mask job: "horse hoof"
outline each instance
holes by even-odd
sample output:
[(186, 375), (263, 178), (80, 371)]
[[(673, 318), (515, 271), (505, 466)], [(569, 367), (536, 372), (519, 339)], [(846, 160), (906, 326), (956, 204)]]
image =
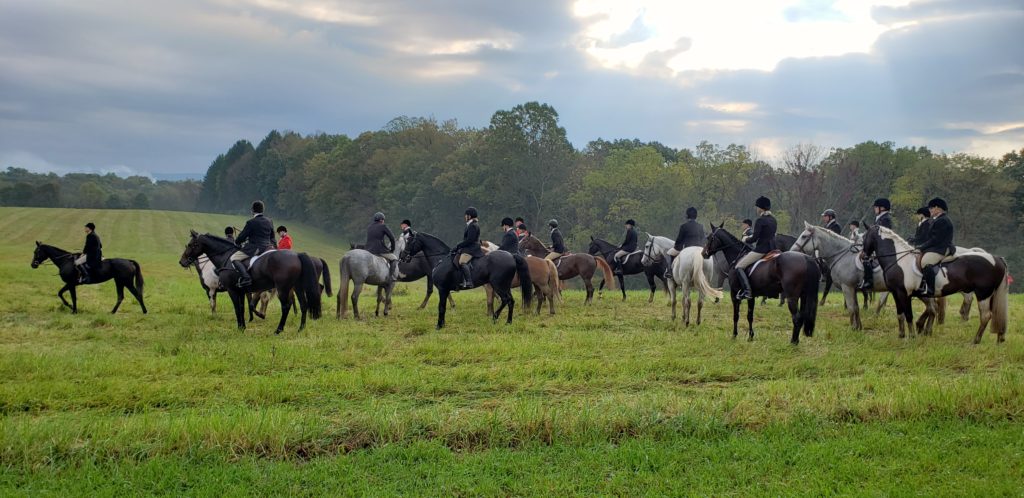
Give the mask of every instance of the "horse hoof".
[(284, 331), (282, 329), (279, 329), (275, 330), (275, 335), (279, 334)]

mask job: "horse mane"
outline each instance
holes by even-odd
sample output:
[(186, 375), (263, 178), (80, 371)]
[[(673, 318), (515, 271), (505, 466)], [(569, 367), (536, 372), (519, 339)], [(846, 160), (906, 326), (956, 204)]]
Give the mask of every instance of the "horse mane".
[(884, 239), (893, 241), (896, 246), (897, 251), (913, 250), (914, 248), (894, 231), (879, 225), (875, 225), (878, 227), (879, 235)]
[[(854, 243), (848, 238), (829, 229), (825, 227), (821, 227), (813, 225), (807, 224), (807, 228), (816, 228), (815, 233), (822, 233), (829, 237), (834, 239), (837, 241), (841, 241), (850, 244)], [(796, 238), (799, 240), (799, 237)]]
[(72, 254), (72, 252), (62, 249), (56, 246), (45, 244), (40, 243), (40, 247), (47, 248), (57, 251), (57, 252), (62, 253), (59, 255)]
[(416, 237), (423, 237), (426, 239), (442, 246), (447, 250), (450, 250), (450, 246), (449, 246), (441, 239), (435, 236), (425, 232), (416, 232)]

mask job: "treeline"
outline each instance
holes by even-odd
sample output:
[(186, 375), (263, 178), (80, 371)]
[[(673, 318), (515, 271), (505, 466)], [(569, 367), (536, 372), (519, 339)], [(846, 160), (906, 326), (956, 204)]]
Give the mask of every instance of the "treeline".
[(152, 181), (149, 177), (135, 176), (124, 178), (111, 173), (103, 175), (94, 174), (72, 173), (61, 176), (51, 173), (44, 174), (34, 173), (22, 168), (9, 167), (0, 174), (0, 205), (10, 206), (87, 208), (124, 209), (149, 209), (187, 211), (195, 210), (202, 184), (196, 181)]

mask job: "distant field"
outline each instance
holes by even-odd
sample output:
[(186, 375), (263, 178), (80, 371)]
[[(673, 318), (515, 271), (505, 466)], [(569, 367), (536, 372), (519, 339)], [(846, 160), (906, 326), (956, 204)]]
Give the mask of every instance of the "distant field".
[[(1011, 296), (1011, 327), (1004, 345), (988, 333), (979, 347), (970, 344), (978, 313), (966, 324), (954, 316), (931, 337), (898, 340), (893, 309), (866, 319), (866, 332), (849, 331), (837, 294), (820, 310), (818, 333), (794, 348), (788, 344), (789, 317), (773, 305), (759, 308), (756, 342), (732, 341), (729, 305), (708, 305), (704, 325), (686, 329), (670, 322), (663, 296), (648, 305), (645, 292), (631, 292), (625, 304), (609, 292), (592, 307), (582, 307), (583, 293), (570, 291), (555, 317), (517, 315), (513, 326), (493, 325), (484, 316), (482, 290), (458, 294), (445, 331), (435, 332), (436, 296), (427, 310), (416, 310), (424, 289), (422, 281), (400, 287), (392, 318), (372, 317), (372, 289), (360, 304), (371, 318), (363, 322), (334, 320), (334, 298), (325, 302), (329, 315), (298, 334), (295, 320), (280, 337), (272, 333), (276, 320), (254, 323), (245, 334), (235, 330), (226, 305), (212, 316), (193, 273), (177, 266), (189, 228), (219, 233), (226, 224), (243, 225), (242, 217), (175, 212), (0, 208), (0, 228), (8, 243), (0, 258), (0, 495), (236, 495), (240, 494), (423, 495), (832, 495), (1014, 496), (1024, 494), (1024, 340), (1021, 336), (1022, 296)], [(84, 222), (96, 221), (106, 256), (135, 258), (144, 268), (148, 316), (129, 297), (115, 316), (113, 283), (81, 290), (79, 316), (70, 315), (55, 296), (59, 283), (52, 266), (29, 268), (35, 239), (74, 250), (82, 247)], [(282, 220), (291, 227), (297, 248), (325, 258), (334, 270), (349, 241)]]

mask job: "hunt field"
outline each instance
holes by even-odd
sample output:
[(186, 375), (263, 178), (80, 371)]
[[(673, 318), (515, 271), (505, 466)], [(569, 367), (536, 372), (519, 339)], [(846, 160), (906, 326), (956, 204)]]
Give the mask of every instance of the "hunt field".
[[(1020, 496), (1024, 491), (1024, 338), (1021, 334), (1024, 298), (1011, 296), (1011, 325), (1004, 345), (988, 333), (978, 347), (971, 344), (978, 311), (964, 324), (953, 312), (933, 336), (898, 340), (894, 308), (865, 318), (865, 332), (850, 331), (838, 293), (819, 312), (817, 333), (790, 347), (788, 314), (773, 304), (757, 307), (757, 340), (732, 340), (729, 304), (706, 305), (703, 325), (686, 328), (672, 321), (663, 295), (648, 305), (646, 291), (630, 292), (627, 302), (609, 292), (586, 308), (580, 291), (567, 291), (555, 317), (517, 314), (511, 327), (485, 318), (483, 290), (459, 293), (446, 330), (435, 332), (436, 294), (426, 310), (416, 309), (426, 286), (421, 282), (400, 286), (392, 317), (373, 317), (372, 287), (361, 302), (367, 321), (335, 320), (335, 298), (324, 298), (325, 317), (298, 333), (295, 319), (281, 336), (272, 334), (279, 308), (243, 333), (235, 329), (226, 296), (212, 315), (195, 273), (177, 265), (190, 228), (220, 234), (226, 224), (243, 225), (243, 217), (174, 212), (0, 208), (0, 228), (7, 245), (0, 259), (0, 495), (449, 495), (825, 495)], [(78, 315), (71, 315), (54, 295), (61, 285), (52, 265), (29, 268), (35, 240), (80, 251), (86, 221), (96, 222), (106, 257), (134, 258), (143, 266), (148, 315), (128, 296), (117, 315), (108, 314), (115, 300), (112, 282), (80, 289)], [(328, 260), (337, 290), (337, 263), (349, 241), (282, 220), (290, 227), (298, 249)]]

